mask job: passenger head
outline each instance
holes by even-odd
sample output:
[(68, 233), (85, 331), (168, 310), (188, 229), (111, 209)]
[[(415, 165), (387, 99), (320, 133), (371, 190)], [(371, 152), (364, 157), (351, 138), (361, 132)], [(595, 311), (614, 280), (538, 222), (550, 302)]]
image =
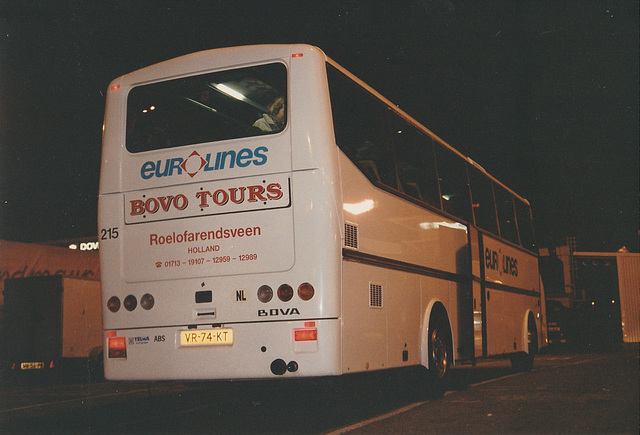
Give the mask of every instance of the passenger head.
[(283, 97), (277, 97), (272, 103), (267, 106), (267, 109), (272, 118), (279, 124), (284, 124), (285, 117), (284, 106), (285, 106)]

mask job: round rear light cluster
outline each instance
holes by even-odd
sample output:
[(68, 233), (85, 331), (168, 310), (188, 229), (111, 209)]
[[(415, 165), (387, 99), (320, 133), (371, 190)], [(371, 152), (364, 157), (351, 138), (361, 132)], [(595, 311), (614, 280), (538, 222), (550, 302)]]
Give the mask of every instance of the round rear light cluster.
[[(116, 296), (112, 296), (107, 303), (107, 307), (111, 312), (115, 313), (119, 311), (122, 305), (128, 311), (133, 311), (137, 308), (138, 304), (138, 299), (133, 295), (127, 295), (124, 300), (121, 304), (120, 298)], [(143, 309), (148, 310), (152, 309), (155, 304), (155, 300), (152, 295), (147, 293), (142, 296), (140, 300), (140, 305)]]
[[(287, 302), (293, 299), (295, 292), (292, 286), (288, 284), (283, 284), (278, 287), (276, 292), (278, 299), (283, 302)], [(313, 286), (310, 283), (306, 282), (299, 285), (297, 291), (298, 297), (304, 301), (310, 300), (314, 295), (315, 291)], [(270, 302), (273, 299), (274, 291), (269, 285), (263, 285), (258, 288), (257, 295), (259, 300), (264, 303)]]

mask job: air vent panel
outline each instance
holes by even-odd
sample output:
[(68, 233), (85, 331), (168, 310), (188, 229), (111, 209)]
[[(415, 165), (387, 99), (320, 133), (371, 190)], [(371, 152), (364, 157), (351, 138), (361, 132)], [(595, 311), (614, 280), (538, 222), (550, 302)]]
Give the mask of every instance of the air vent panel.
[(383, 286), (379, 284), (371, 283), (369, 285), (369, 308), (383, 308)]
[(346, 222), (345, 225), (345, 235), (344, 246), (348, 248), (359, 249), (358, 232), (358, 225)]

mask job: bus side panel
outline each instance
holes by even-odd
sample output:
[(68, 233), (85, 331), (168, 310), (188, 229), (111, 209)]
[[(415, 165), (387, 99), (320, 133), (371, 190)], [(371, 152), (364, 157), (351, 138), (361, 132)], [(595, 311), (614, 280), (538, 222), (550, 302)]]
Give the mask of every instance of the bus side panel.
[(436, 278), (379, 267), (346, 260), (343, 265), (343, 372), (348, 373), (421, 364), (423, 348), (427, 344), (422, 342), (422, 325), (429, 320), (424, 318), (435, 302), (443, 304), (449, 317), (455, 356), (459, 331), (456, 307), (458, 302), (457, 283)]
[(421, 352), (420, 336), (419, 332), (423, 310), (420, 300), (421, 290), (421, 276), (393, 270), (388, 270), (387, 290), (384, 296), (384, 306), (387, 313), (386, 319), (387, 325), (387, 343), (388, 363), (390, 367), (397, 367), (407, 365), (420, 365)]
[(340, 159), (345, 221), (358, 226), (359, 251), (386, 259), (404, 262), (410, 265), (432, 269), (434, 273), (458, 274), (462, 276), (469, 276), (470, 272), (469, 268), (467, 226), (454, 221), (417, 205), (410, 203), (374, 186), (355, 166), (344, 154), (340, 152)]
[(533, 255), (503, 242), (499, 242), (489, 237), (483, 236), (486, 295), (486, 322), (488, 355), (499, 355), (526, 350), (526, 334), (523, 330), (529, 312), (533, 312), (538, 332), (538, 344), (540, 340), (540, 294), (537, 258)]
[[(388, 366), (386, 344), (387, 339), (386, 328), (386, 311), (384, 307), (384, 299), (387, 272), (385, 269), (355, 262), (345, 261), (343, 267), (343, 372), (347, 373), (386, 368)], [(371, 291), (381, 296), (380, 303), (371, 301)]]

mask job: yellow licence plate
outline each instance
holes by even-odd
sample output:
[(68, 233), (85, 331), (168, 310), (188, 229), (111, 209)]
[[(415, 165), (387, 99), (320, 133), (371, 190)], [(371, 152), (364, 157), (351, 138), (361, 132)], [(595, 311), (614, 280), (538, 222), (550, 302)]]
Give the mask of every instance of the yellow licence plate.
[(44, 369), (44, 362), (22, 362), (21, 365), (21, 370), (23, 370)]
[(211, 329), (209, 330), (194, 330), (180, 331), (180, 344), (183, 346), (198, 346), (221, 345), (228, 345), (233, 344), (233, 329)]

